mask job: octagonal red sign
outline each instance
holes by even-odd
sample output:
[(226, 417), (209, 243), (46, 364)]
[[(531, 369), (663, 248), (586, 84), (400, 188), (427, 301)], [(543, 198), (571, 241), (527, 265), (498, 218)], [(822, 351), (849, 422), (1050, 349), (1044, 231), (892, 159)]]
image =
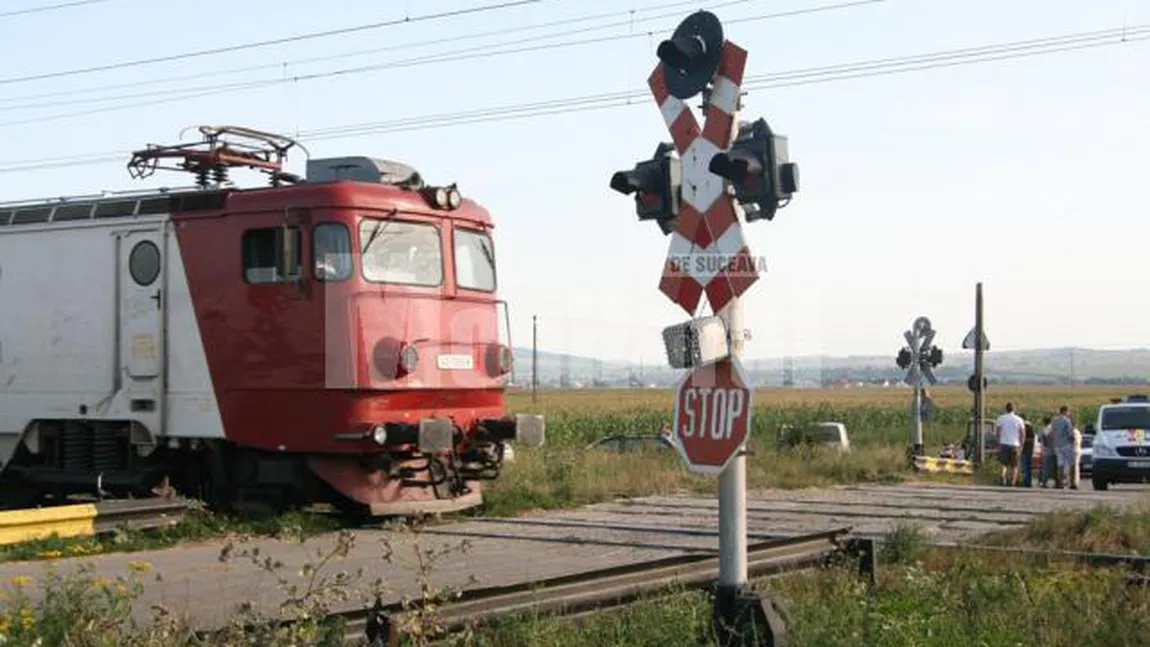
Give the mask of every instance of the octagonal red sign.
[(735, 356), (696, 368), (680, 382), (677, 390), (673, 415), (676, 446), (692, 471), (716, 474), (721, 473), (730, 461), (743, 446), (748, 436), (750, 424), (752, 392), (742, 365)]

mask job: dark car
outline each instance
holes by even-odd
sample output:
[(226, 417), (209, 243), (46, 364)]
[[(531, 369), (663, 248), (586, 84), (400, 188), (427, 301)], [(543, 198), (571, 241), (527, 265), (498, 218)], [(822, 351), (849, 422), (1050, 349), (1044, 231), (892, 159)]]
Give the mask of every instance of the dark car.
[(596, 441), (587, 447), (588, 451), (594, 449), (615, 451), (621, 453), (655, 450), (660, 451), (675, 448), (668, 436), (661, 434), (617, 434), (604, 437)]
[(1092, 472), (1092, 449), (1095, 435), (1083, 433), (1082, 438), (1079, 466), (1080, 475), (1090, 475)]

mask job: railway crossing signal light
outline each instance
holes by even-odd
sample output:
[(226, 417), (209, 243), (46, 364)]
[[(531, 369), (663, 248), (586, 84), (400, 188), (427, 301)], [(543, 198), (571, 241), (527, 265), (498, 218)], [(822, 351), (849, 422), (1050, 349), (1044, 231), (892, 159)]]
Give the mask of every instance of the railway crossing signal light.
[(705, 11), (698, 11), (686, 18), (677, 28), (671, 38), (660, 43), (655, 54), (664, 65), (665, 81), (669, 94), (680, 99), (687, 99), (701, 92), (712, 80), (719, 66), (724, 42), (722, 25), (715, 15)]
[(933, 367), (939, 366), (943, 360), (943, 352), (941, 348), (937, 346), (931, 346), (927, 354), (926, 361)]
[(739, 133), (729, 150), (717, 153), (709, 164), (709, 171), (729, 181), (734, 188), (736, 200), (745, 207), (747, 222), (763, 219), (772, 220), (777, 210), (789, 203), (793, 193), (798, 191), (798, 164), (789, 161), (787, 140), (785, 136), (775, 134), (763, 118), (750, 123), (740, 124)]
[(910, 349), (903, 347), (898, 354), (896, 360), (898, 367), (905, 370), (909, 368), (912, 362), (912, 354)]
[(675, 153), (673, 145), (668, 143), (660, 143), (651, 159), (640, 162), (630, 171), (618, 171), (612, 177), (610, 183), (611, 188), (625, 195), (635, 194), (636, 212), (639, 220), (656, 220), (664, 235), (668, 235), (674, 230), (680, 202), (682, 179), (681, 161)]

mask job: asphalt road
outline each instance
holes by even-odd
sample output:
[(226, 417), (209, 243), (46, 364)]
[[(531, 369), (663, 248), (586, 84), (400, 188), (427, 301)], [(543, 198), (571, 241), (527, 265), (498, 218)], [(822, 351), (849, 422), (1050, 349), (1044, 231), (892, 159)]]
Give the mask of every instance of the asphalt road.
[[(506, 585), (692, 552), (717, 551), (717, 501), (687, 495), (646, 497), (512, 518), (484, 518), (425, 527), (418, 536), (377, 528), (363, 528), (350, 532), (356, 542), (347, 556), (330, 564), (324, 572), (364, 570), (365, 575), (342, 608), (365, 607), (373, 598), (369, 581), (382, 579), (385, 602), (416, 594), (421, 584), (416, 549), (446, 551), (426, 571), (433, 587)], [(748, 531), (751, 541), (849, 526), (856, 535), (881, 537), (901, 523), (914, 523), (934, 542), (946, 544), (966, 541), (986, 531), (1020, 526), (1037, 514), (1060, 509), (1090, 508), (1097, 505), (1126, 506), (1146, 497), (1147, 489), (1127, 486), (1104, 492), (927, 484), (756, 491), (748, 497)], [(205, 628), (223, 625), (242, 601), (273, 612), (286, 596), (275, 576), (244, 560), (220, 561), (223, 542), (216, 541), (168, 549), (57, 560), (50, 564), (59, 572), (66, 572), (83, 562), (90, 563), (98, 574), (128, 574), (130, 561), (146, 561), (155, 571), (142, 574), (147, 589), (136, 607), (138, 618), (148, 618), (152, 604), (159, 604)], [(264, 539), (236, 546), (283, 562), (279, 573), (289, 583), (302, 582), (301, 568), (335, 545), (335, 534), (300, 542)], [(47, 566), (42, 562), (0, 564), (0, 579), (24, 574), (39, 580)], [(383, 559), (390, 547), (394, 560)]]

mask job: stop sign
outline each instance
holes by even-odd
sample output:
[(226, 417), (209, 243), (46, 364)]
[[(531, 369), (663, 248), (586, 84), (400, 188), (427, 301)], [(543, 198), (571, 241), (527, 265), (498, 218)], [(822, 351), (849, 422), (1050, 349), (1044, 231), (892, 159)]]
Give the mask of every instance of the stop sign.
[(717, 474), (723, 471), (729, 462), (742, 447), (748, 435), (751, 407), (751, 391), (748, 387), (749, 382), (741, 364), (734, 356), (717, 362), (697, 367), (680, 382), (676, 395), (673, 418), (675, 422), (674, 436), (678, 450), (692, 471)]

